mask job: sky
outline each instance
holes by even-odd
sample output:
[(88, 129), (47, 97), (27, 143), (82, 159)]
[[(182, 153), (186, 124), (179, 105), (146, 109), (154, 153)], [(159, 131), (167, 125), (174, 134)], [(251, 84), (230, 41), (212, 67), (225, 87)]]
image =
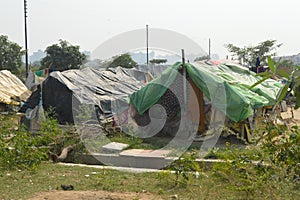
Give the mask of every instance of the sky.
[[(211, 39), (211, 54), (217, 54), (222, 58), (229, 54), (224, 45), (230, 43), (240, 47), (249, 46), (254, 46), (261, 42), (271, 39), (283, 44), (277, 51), (279, 56), (291, 55), (300, 53), (300, 29), (299, 25), (300, 15), (299, 8), (296, 0), (209, 0), (205, 1), (195, 0), (180, 1), (176, 0), (28, 0), (28, 48), (30, 54), (40, 49), (44, 51), (47, 46), (58, 43), (59, 39), (67, 40), (74, 45), (79, 45), (82, 50), (93, 51), (102, 43), (119, 34), (129, 31), (145, 28), (146, 24), (151, 28), (167, 29), (184, 35), (198, 43), (208, 53), (208, 40)], [(24, 47), (24, 23), (23, 0), (0, 0), (0, 35), (7, 35), (9, 39)]]

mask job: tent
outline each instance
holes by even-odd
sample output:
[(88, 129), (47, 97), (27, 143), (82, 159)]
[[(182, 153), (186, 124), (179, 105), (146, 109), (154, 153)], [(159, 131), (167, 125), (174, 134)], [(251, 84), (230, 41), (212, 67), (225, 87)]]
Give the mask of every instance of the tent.
[(19, 78), (7, 70), (4, 70), (0, 71), (0, 103), (2, 103), (8, 105), (20, 105), (20, 102), (28, 100), (27, 99), (31, 93)]
[(135, 69), (136, 68), (126, 69), (124, 67), (123, 71), (124, 69), (129, 75), (133, 77), (139, 81), (142, 81), (143, 83), (147, 83), (153, 80), (153, 77), (151, 73), (150, 72), (146, 72)]
[(95, 106), (95, 109), (98, 113), (97, 117), (103, 119), (111, 116), (112, 112), (111, 107), (113, 103), (126, 104), (126, 99), (128, 95), (141, 88), (143, 84), (127, 74), (122, 68), (119, 68), (107, 70), (97, 70), (90, 68), (85, 68), (81, 70), (69, 70), (61, 72), (57, 71), (51, 73), (32, 95), (20, 110), (20, 112), (26, 112), (27, 108), (32, 109), (39, 103), (41, 90), (42, 90), (42, 104), (45, 110), (52, 108), (60, 124), (72, 124), (76, 123), (77, 112), (80, 112), (80, 106), (84, 105)]
[[(183, 70), (182, 63), (178, 62), (168, 68), (158, 77), (141, 89), (130, 95), (129, 102), (136, 111), (134, 119), (140, 124), (145, 125), (145, 121), (149, 120), (145, 116), (151, 107), (156, 104), (160, 104), (165, 107), (169, 118), (172, 120), (176, 114), (168, 114), (168, 112), (176, 110), (177, 113), (183, 109), (180, 107), (185, 95), (188, 100), (190, 111), (193, 112), (193, 100), (189, 97), (191, 88), (196, 92), (199, 110), (206, 106), (207, 102), (217, 110), (224, 114), (229, 121), (236, 122), (240, 122), (253, 115), (255, 110), (267, 106), (271, 106), (275, 104), (276, 96), (282, 86), (279, 82), (269, 79), (253, 88), (250, 87), (255, 83), (262, 79), (245, 68), (235, 63), (217, 64), (213, 64), (206, 62), (199, 62), (192, 64), (186, 63)], [(184, 70), (186, 70), (186, 78), (190, 86), (184, 94), (183, 79)], [(201, 95), (206, 102), (199, 103)], [(174, 92), (170, 92), (170, 88), (180, 88), (177, 90), (171, 89)], [(199, 113), (192, 113), (194, 114), (199, 115)]]

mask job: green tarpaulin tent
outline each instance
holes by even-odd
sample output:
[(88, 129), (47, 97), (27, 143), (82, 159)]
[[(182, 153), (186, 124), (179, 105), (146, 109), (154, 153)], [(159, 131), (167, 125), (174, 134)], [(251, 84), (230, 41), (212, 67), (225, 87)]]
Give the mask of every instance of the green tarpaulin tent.
[[(260, 108), (264, 106), (270, 106), (275, 104), (276, 96), (282, 86), (280, 83), (272, 79), (267, 80), (255, 87), (250, 89), (252, 85), (261, 79), (261, 78), (248, 70), (238, 65), (232, 64), (211, 65), (203, 62), (191, 64), (189, 63), (185, 64), (187, 73), (196, 85), (211, 102), (214, 107), (224, 113), (227, 117), (235, 122), (241, 121), (253, 115), (254, 109)], [(168, 68), (158, 77), (141, 89), (135, 92), (129, 96), (129, 103), (134, 106), (138, 113), (142, 114), (154, 105), (164, 94), (176, 78), (179, 73), (179, 69), (182, 67), (182, 63), (178, 62)]]

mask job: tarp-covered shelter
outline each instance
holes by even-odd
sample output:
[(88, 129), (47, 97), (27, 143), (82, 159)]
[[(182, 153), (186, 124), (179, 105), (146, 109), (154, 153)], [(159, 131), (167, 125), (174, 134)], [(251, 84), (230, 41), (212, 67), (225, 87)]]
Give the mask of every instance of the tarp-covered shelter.
[[(216, 65), (205, 62), (198, 62), (193, 64), (187, 63), (185, 64), (186, 78), (191, 85), (193, 86), (197, 93), (201, 92), (207, 100), (211, 102), (212, 106), (221, 112), (225, 114), (227, 118), (234, 122), (241, 122), (254, 114), (254, 110), (267, 106), (275, 105), (276, 96), (282, 86), (280, 83), (272, 79), (267, 80), (253, 88), (250, 87), (255, 83), (258, 82), (261, 78), (257, 76), (246, 68), (233, 63), (231, 64), (220, 64)], [(138, 114), (137, 121), (141, 119), (154, 104), (163, 102), (164, 106), (168, 113), (168, 110), (174, 110), (173, 99), (165, 100), (165, 97), (168, 92), (170, 87), (174, 87), (174, 82), (178, 81), (178, 77), (183, 74), (182, 63), (178, 62), (167, 69), (158, 77), (141, 89), (130, 95), (130, 103), (135, 109)], [(181, 93), (183, 93), (183, 87), (180, 85)], [(164, 103), (164, 101), (168, 101), (168, 103)], [(177, 101), (177, 107), (179, 104)], [(167, 108), (173, 106), (173, 108)]]
[(138, 65), (136, 68), (137, 70), (145, 72), (148, 72), (155, 78), (159, 76), (160, 76), (161, 73), (171, 65), (167, 65), (151, 64), (149, 65)]
[(126, 103), (126, 99), (128, 95), (141, 88), (143, 84), (127, 74), (122, 68), (118, 68), (109, 70), (103, 70), (101, 71), (90, 68), (85, 68), (81, 70), (69, 70), (61, 72), (57, 71), (51, 73), (41, 85), (37, 91), (33, 93), (26, 103), (21, 109), (20, 112), (25, 112), (28, 108), (33, 109), (38, 104), (40, 95), (39, 96), (42, 87), (42, 103), (45, 110), (49, 109), (50, 107), (54, 109), (59, 123), (64, 124), (68, 123), (70, 124), (74, 124), (74, 112), (79, 104), (94, 105), (98, 108), (102, 119), (112, 114), (111, 107), (112, 102), (116, 103)]
[(129, 75), (133, 77), (139, 81), (142, 81), (143, 83), (147, 83), (153, 80), (153, 76), (152, 75), (149, 71), (147, 72), (136, 69), (135, 68), (127, 69), (124, 68), (123, 70), (125, 70)]
[(19, 78), (7, 70), (3, 70), (1, 71), (0, 72), (0, 103), (2, 103), (8, 105), (19, 105), (21, 101), (26, 101), (28, 97), (29, 97), (31, 93)]
[(38, 76), (34, 73), (30, 71), (28, 73), (27, 79), (26, 77), (25, 83), (26, 87), (31, 91), (35, 91), (37, 89), (38, 85), (40, 85), (45, 79), (44, 77), (40, 77)]

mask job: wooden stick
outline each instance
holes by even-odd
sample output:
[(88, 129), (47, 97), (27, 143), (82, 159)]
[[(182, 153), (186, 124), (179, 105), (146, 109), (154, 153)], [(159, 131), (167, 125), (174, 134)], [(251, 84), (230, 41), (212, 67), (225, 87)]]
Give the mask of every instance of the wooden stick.
[(184, 104), (186, 108), (187, 100), (187, 85), (186, 80), (187, 82), (186, 77), (186, 75), (187, 71), (186, 73), (185, 60), (184, 49), (182, 49), (182, 60), (183, 76), (183, 86), (184, 100)]
[(204, 109), (204, 102), (203, 91), (202, 93), (201, 89), (198, 90), (200, 91), (199, 94), (198, 98), (199, 106), (200, 117), (199, 120), (199, 130), (200, 134), (203, 134), (205, 131), (205, 124)]

